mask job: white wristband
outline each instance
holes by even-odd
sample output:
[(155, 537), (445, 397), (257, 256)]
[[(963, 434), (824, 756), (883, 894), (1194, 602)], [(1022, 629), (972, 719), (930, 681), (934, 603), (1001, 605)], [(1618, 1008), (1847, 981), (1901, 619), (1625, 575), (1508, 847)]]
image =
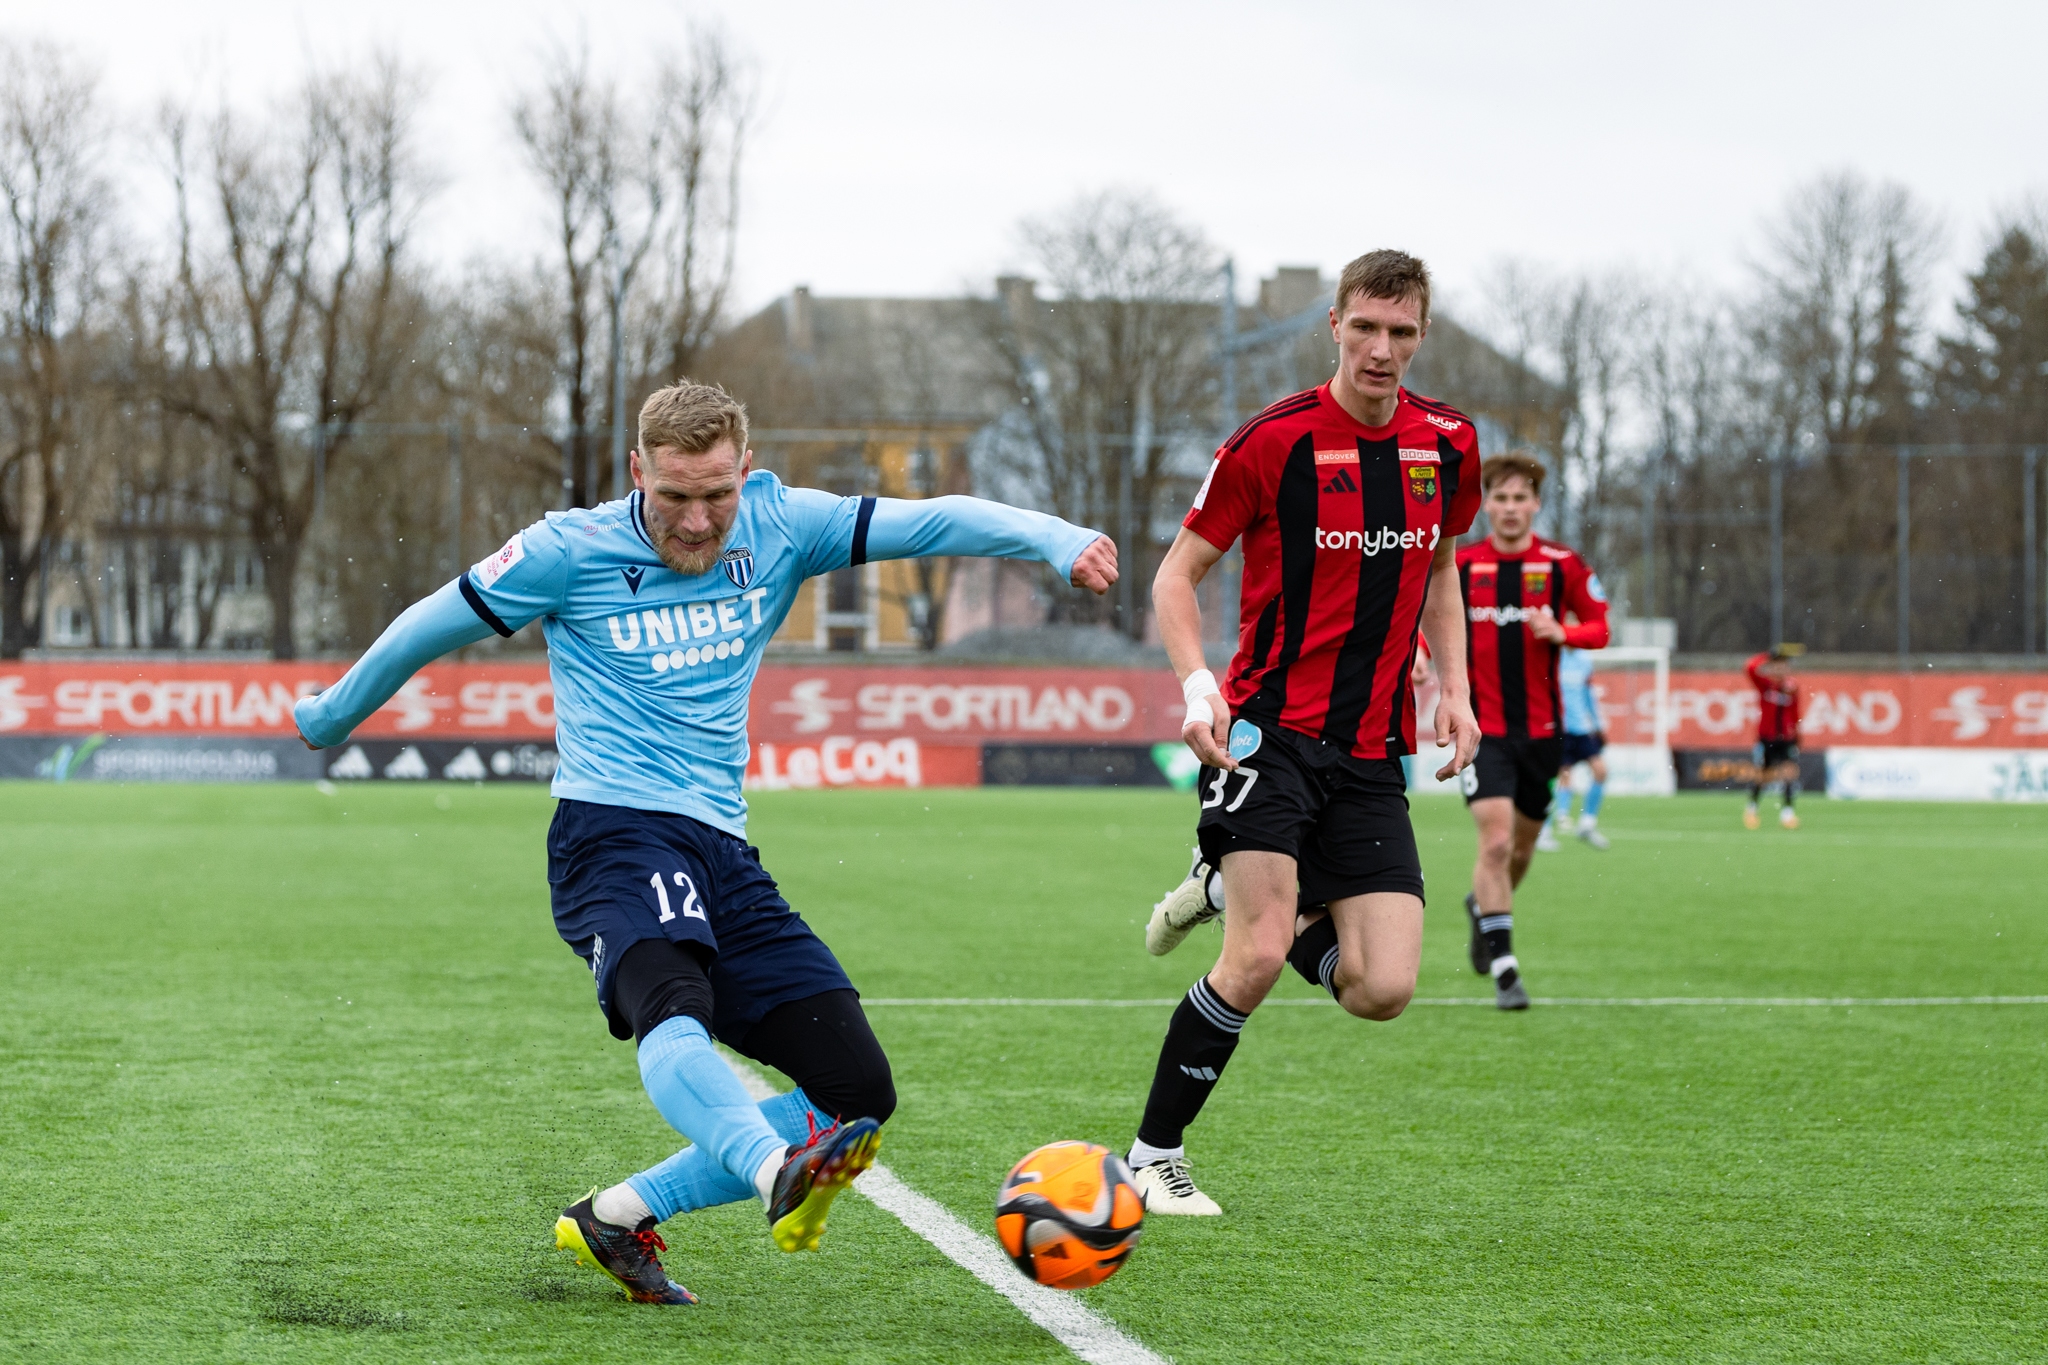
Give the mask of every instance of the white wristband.
[(1214, 725), (1215, 716), (1207, 698), (1220, 692), (1213, 674), (1207, 669), (1198, 669), (1182, 682), (1187, 709), (1182, 728), (1184, 732), (1197, 725), (1207, 728)]

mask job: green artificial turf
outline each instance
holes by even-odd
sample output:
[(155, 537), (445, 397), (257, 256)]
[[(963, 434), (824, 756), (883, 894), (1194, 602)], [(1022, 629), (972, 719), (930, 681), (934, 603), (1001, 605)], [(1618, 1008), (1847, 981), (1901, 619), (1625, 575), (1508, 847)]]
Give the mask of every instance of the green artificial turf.
[[(543, 875), (546, 794), (511, 786), (183, 787), (0, 784), (0, 1358), (31, 1360), (1071, 1360), (1007, 1303), (865, 1200), (842, 1200), (820, 1256), (775, 1253), (752, 1205), (669, 1223), (670, 1267), (706, 1301), (690, 1311), (639, 1309), (550, 1247), (562, 1204), (663, 1155), (674, 1145), (640, 1091), (630, 1049), (605, 1034), (584, 969), (552, 934)], [(1325, 1003), (1261, 1011), (1189, 1147), (1225, 1219), (1154, 1219), (1129, 1266), (1083, 1299), (1154, 1350), (1175, 1360), (2011, 1360), (2048, 1355), (2043, 1159), (2048, 1145), (2048, 1006), (1540, 1006), (1525, 1015), (1423, 1002), (1390, 1024), (1356, 1022)], [(1804, 830), (1743, 832), (1733, 797), (1610, 802), (1611, 851), (1543, 854), (1517, 905), (1517, 948), (1537, 998), (2024, 996), (2048, 991), (2048, 808), (1803, 804)], [(1209, 930), (1163, 961), (1142, 953), (1144, 915), (1184, 868), (1193, 800), (1151, 791), (780, 793), (757, 798), (752, 833), (771, 869), (869, 997), (1171, 999), (1214, 959)], [(1130, 1140), (1169, 1008), (874, 1005), (902, 1095), (882, 1156), (906, 1180), (984, 1229), (999, 1177), (1028, 1148), (1057, 1137)], [(1460, 911), (1473, 839), (1460, 805), (1438, 798), (1416, 806), (1433, 900), (1419, 995), (1484, 1001), (1490, 988), (1466, 968)], [(1291, 975), (1278, 995), (1313, 1000)]]

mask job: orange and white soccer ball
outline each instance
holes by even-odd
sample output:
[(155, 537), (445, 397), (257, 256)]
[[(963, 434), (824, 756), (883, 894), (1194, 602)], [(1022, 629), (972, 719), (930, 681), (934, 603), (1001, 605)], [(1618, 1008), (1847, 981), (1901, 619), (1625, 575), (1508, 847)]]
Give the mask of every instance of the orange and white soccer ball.
[(1130, 1255), (1141, 1235), (1145, 1207), (1124, 1159), (1103, 1146), (1076, 1141), (1059, 1141), (1035, 1149), (1010, 1171), (998, 1195), (995, 1226), (1002, 1246), (1022, 1272), (1039, 1283), (1058, 1289), (1076, 1289), (1100, 1283), (1114, 1273)]

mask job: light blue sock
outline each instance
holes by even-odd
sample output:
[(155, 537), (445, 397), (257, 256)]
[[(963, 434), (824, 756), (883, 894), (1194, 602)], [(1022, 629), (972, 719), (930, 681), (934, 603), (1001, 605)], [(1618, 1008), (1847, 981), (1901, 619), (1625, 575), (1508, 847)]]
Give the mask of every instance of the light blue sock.
[(1594, 781), (1590, 786), (1584, 799), (1583, 814), (1585, 818), (1594, 819), (1598, 816), (1604, 793), (1604, 782)]
[[(628, 1182), (659, 1222), (679, 1214), (753, 1198), (757, 1193), (750, 1179), (741, 1179), (717, 1165), (703, 1146), (688, 1146), (655, 1166), (628, 1178)], [(814, 1115), (819, 1129), (827, 1128), (832, 1120), (814, 1107), (800, 1088), (759, 1101), (757, 1109), (783, 1142), (791, 1146), (801, 1145), (811, 1133), (805, 1115)]]
[[(755, 1171), (786, 1143), (713, 1047), (703, 1023), (688, 1017), (673, 1017), (656, 1026), (639, 1045), (638, 1059), (644, 1087), (662, 1116), (706, 1154), (707, 1164), (737, 1183), (744, 1193), (752, 1193)], [(636, 1184), (635, 1188), (654, 1210), (654, 1201)]]

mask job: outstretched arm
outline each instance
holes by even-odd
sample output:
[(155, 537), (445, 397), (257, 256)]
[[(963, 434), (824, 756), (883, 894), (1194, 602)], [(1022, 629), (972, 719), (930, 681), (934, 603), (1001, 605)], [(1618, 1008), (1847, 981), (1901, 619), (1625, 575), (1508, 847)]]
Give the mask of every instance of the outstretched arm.
[(1038, 559), (1051, 565), (1073, 584), (1103, 594), (1118, 577), (1115, 543), (1098, 533), (1051, 516), (969, 496), (952, 495), (920, 500), (874, 498), (858, 510), (851, 562), (950, 555)]
[(463, 595), (457, 579), (404, 611), (334, 686), (315, 697), (301, 699), (294, 708), (294, 721), (309, 747), (322, 748), (341, 743), (419, 669), (444, 654), (494, 633)]

